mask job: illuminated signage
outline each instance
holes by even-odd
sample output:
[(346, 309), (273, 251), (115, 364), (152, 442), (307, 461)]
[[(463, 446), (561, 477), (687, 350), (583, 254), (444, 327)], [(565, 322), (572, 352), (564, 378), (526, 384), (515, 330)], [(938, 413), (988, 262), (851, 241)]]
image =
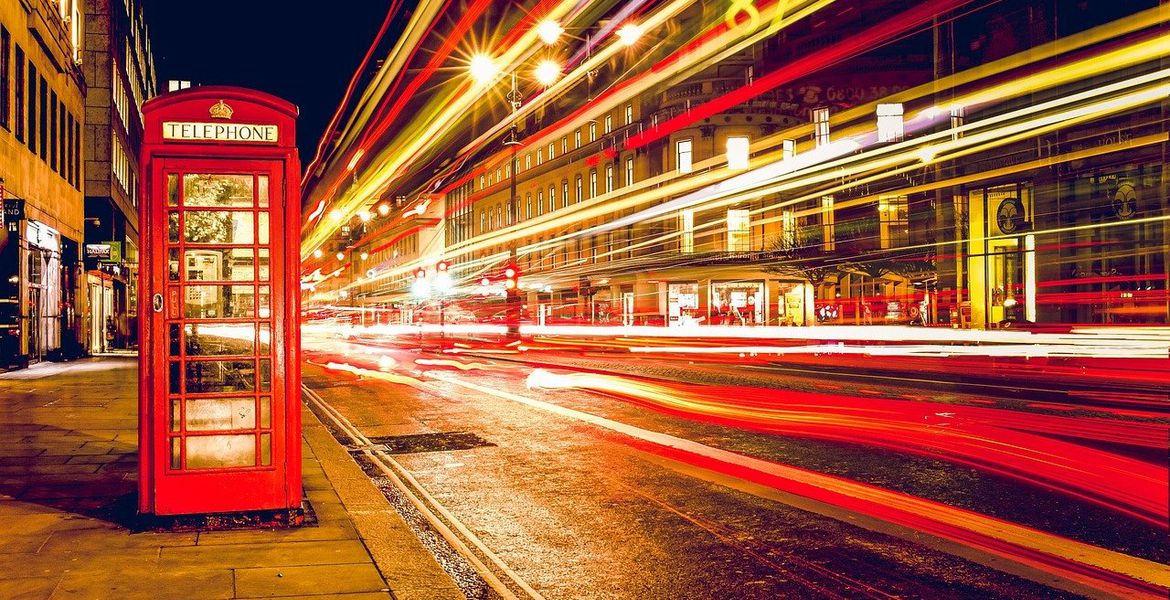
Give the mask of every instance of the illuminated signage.
[(197, 122), (163, 122), (162, 127), (165, 140), (236, 142), (276, 144), (278, 140), (278, 125), (223, 123)]

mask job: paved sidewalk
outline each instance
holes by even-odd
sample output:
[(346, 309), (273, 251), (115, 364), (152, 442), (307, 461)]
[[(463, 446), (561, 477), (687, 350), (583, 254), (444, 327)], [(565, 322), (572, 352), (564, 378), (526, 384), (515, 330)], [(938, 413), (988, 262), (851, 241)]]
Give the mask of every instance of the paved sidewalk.
[(457, 588), (360, 469), (311, 412), (304, 410), (304, 486), (319, 523), (294, 529), (170, 533), (135, 532), (137, 448), (136, 361), (126, 357), (104, 357), (59, 364), (44, 364), (0, 375), (0, 598), (269, 598), (273, 597), (408, 598), (463, 598)]

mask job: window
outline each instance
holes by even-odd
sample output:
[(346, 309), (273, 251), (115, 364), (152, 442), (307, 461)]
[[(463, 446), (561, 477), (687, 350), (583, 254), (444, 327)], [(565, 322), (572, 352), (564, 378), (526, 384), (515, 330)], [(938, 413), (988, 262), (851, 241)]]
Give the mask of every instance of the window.
[(49, 113), (54, 110), (48, 103), (49, 96), (48, 91), (48, 86), (46, 80), (42, 78), (38, 78), (39, 84), (39, 138), (38, 147), (40, 158), (44, 161), (48, 162), (48, 151)]
[(15, 47), (14, 98), (13, 102), (14, 108), (15, 134), (17, 141), (24, 143), (26, 130), (25, 113), (25, 59), (23, 51), (17, 44)]
[(581, 175), (577, 175), (575, 182), (575, 202), (579, 204), (582, 200), (582, 193), (583, 181)]
[(877, 142), (892, 142), (901, 141), (904, 134), (903, 105), (899, 103), (879, 103), (876, 108), (877, 124)]
[(908, 228), (908, 200), (906, 195), (897, 195), (895, 196), (879, 196), (878, 206), (880, 229), (880, 248), (886, 249), (908, 245), (909, 241)]
[(502, 172), (501, 168), (497, 167), (495, 174), (495, 178), (497, 182), (503, 181), (502, 180)]
[(606, 169), (606, 193), (612, 192), (614, 183), (613, 179), (614, 177), (614, 170), (612, 164), (607, 164)]
[(479, 177), (479, 187), (481, 190), (485, 189), (485, 176), (481, 174)]
[(533, 215), (533, 198), (531, 193), (528, 193), (526, 199), (526, 206), (525, 219), (530, 219)]
[(0, 24), (0, 127), (10, 130), (10, 80), (11, 74), (10, 70), (11, 40), (9, 31)]
[(563, 155), (567, 153), (568, 149), (568, 140), (567, 136), (563, 136), (561, 140), (561, 154)]
[(487, 220), (486, 211), (481, 209), (480, 214), (480, 233), (483, 233), (487, 231)]
[(589, 141), (592, 142), (596, 140), (596, 135), (597, 125), (596, 121), (590, 121), (589, 126)]
[(694, 253), (694, 209), (685, 209), (680, 212), (679, 218), (680, 240), (680, 253)]
[(575, 148), (581, 148), (581, 130), (574, 130), (574, 138)]
[(27, 144), (30, 151), (35, 154), (37, 151), (37, 126), (38, 122), (37, 105), (37, 97), (38, 91), (37, 82), (39, 78), (35, 67), (30, 60), (28, 65), (29, 69), (27, 78), (28, 120), (28, 133)]
[(812, 115), (814, 126), (814, 136), (815, 146), (818, 148), (829, 143), (830, 139), (829, 112), (829, 108), (819, 108), (813, 110)]
[(58, 100), (55, 91), (50, 91), (50, 100), (47, 106), (49, 113), (49, 154), (48, 161), (52, 170), (59, 172), (59, 153), (60, 147), (59, 124), (58, 119), (60, 111)]
[(795, 140), (789, 139), (785, 139), (782, 143), (782, 159), (787, 160), (795, 157)]
[(562, 181), (562, 208), (568, 207), (569, 203), (569, 185), (567, 180)]
[(506, 163), (504, 168), (505, 172), (505, 177), (511, 178), (512, 174), (512, 167), (510, 162)]
[(729, 137), (726, 142), (727, 156), (727, 163), (729, 168), (734, 169), (747, 169), (749, 165), (750, 140), (746, 137)]
[(502, 228), (504, 225), (504, 217), (502, 205), (497, 205), (496, 212), (496, 222), (498, 226)]
[(625, 124), (628, 125), (632, 124), (633, 118), (633, 110), (632, 105), (627, 105), (625, 108)]
[(750, 218), (749, 211), (745, 209), (729, 209), (727, 212), (727, 252), (745, 252), (750, 250)]
[(552, 141), (548, 145), (548, 157), (551, 162), (555, 157), (555, 145)]
[(512, 225), (514, 221), (514, 209), (513, 204), (510, 199), (506, 209), (507, 225)]
[[(955, 130), (962, 127), (964, 124), (965, 108), (960, 106), (952, 108), (950, 112), (950, 123), (951, 129)], [(956, 131), (952, 133), (952, 139), (956, 140), (962, 135)]]
[(555, 185), (550, 184), (548, 190), (548, 212), (552, 213), (555, 209), (556, 197), (556, 192)]
[(530, 170), (531, 168), (531, 154), (526, 154), (525, 156), (524, 165), (524, 169), (526, 170)]
[(627, 157), (625, 165), (626, 166), (625, 173), (625, 186), (632, 186), (634, 182), (634, 159), (631, 157)]
[(692, 173), (693, 145), (692, 139), (688, 138), (680, 140), (676, 143), (676, 168), (681, 173)]
[(537, 197), (536, 201), (537, 205), (537, 214), (542, 215), (544, 211), (544, 200), (543, 191), (537, 191)]
[(612, 129), (612, 115), (608, 114), (605, 117), (605, 122), (604, 133), (607, 134), (611, 133)]
[(834, 196), (822, 196), (821, 200), (822, 212), (822, 224), (823, 248), (826, 252), (835, 250), (835, 227)]
[(590, 171), (589, 198), (595, 198), (597, 195), (597, 174), (596, 170)]
[(794, 209), (783, 209), (781, 217), (781, 235), (784, 248), (788, 249), (792, 249), (796, 247), (796, 219)]

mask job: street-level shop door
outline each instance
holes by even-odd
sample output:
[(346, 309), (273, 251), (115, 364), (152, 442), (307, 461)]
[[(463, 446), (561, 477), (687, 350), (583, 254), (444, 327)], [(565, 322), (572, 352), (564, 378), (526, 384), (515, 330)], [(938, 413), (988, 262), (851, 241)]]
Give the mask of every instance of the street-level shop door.
[[(295, 162), (260, 151), (255, 158), (231, 145), (239, 140), (226, 140), (227, 156), (214, 156), (222, 146), (186, 144), (187, 152), (157, 152), (150, 156), (144, 188), (144, 258), (141, 269), (142, 342), (142, 476), (140, 510), (162, 515), (290, 509), (300, 507), (299, 373), (296, 326), (299, 301), (299, 198), (288, 196), (296, 181)], [(212, 95), (204, 104), (220, 101), (240, 107), (244, 101)], [(279, 132), (292, 143), (292, 130)], [(263, 113), (248, 118), (263, 121)]]

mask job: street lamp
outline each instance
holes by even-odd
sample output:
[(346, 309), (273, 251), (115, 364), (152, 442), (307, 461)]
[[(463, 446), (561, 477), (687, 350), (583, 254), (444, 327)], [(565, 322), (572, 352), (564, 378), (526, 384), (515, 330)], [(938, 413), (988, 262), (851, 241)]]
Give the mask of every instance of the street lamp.
[(426, 278), (426, 270), (423, 268), (418, 268), (414, 275), (414, 280), (411, 286), (411, 291), (416, 303), (415, 309), (417, 313), (415, 317), (418, 321), (419, 325), (419, 352), (423, 352), (423, 328), (424, 324), (420, 308), (424, 300), (430, 296), (430, 283)]
[(440, 340), (439, 349), (442, 354), (445, 338), (445, 298), (447, 294), (453, 287), (453, 283), (448, 270), (448, 263), (445, 261), (440, 261), (436, 267), (437, 274), (434, 287), (438, 295), (440, 311)]
[(545, 59), (540, 62), (535, 69), (534, 74), (538, 82), (545, 87), (552, 85), (558, 79), (561, 74), (562, 67), (557, 63), (550, 59)]

